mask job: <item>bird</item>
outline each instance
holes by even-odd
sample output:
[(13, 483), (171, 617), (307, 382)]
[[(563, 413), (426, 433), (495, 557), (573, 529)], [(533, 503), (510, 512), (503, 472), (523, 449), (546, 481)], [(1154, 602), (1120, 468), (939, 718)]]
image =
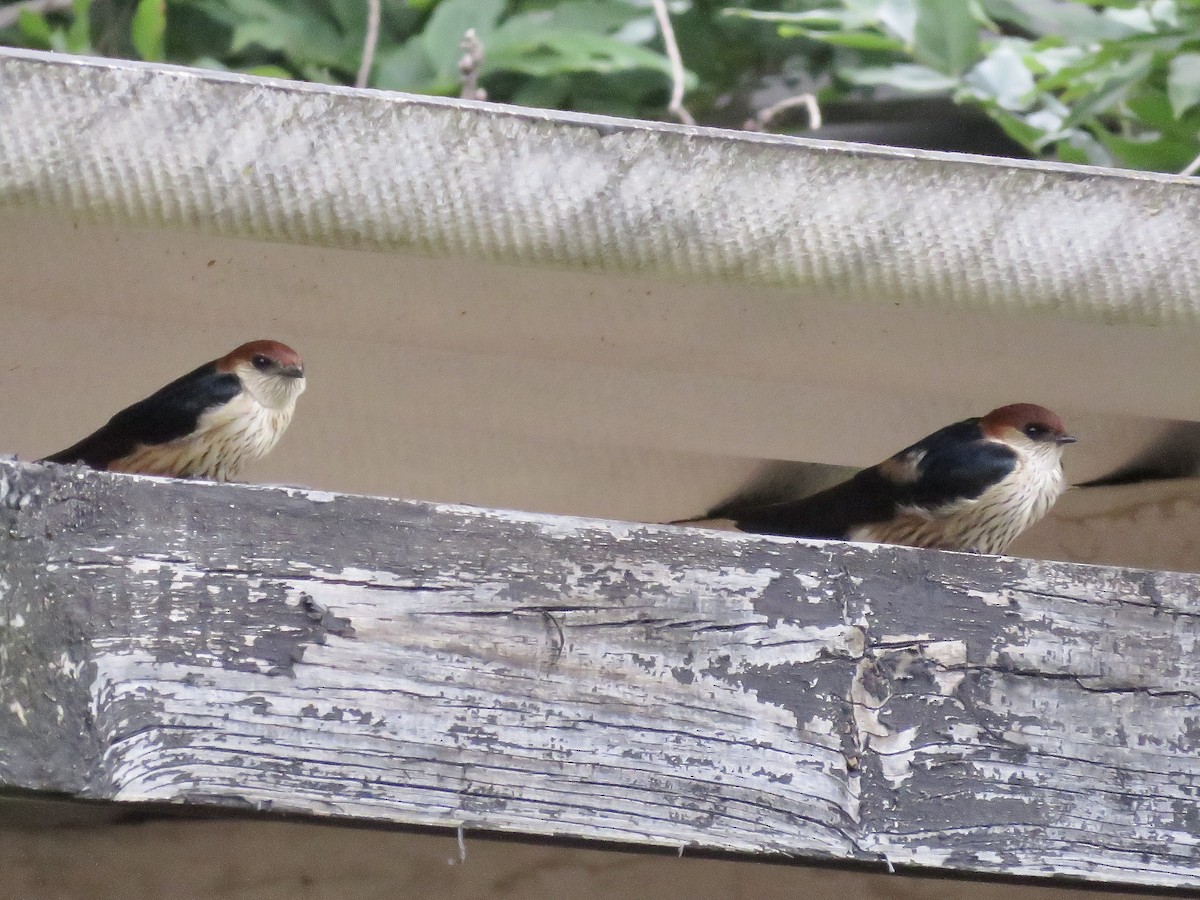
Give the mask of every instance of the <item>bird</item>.
[(1021, 533), (1045, 515), (1066, 487), (1061, 461), (1064, 446), (1075, 442), (1058, 415), (1040, 405), (1021, 403), (998, 407), (984, 416), (968, 418), (938, 430), (887, 459), (827, 489), (803, 498), (765, 504), (744, 503), (739, 497), (721, 504), (700, 517), (678, 520), (669, 524), (728, 527), (747, 532), (797, 537), (874, 542), (944, 550), (999, 554)]
[(245, 465), (264, 456), (272, 449), (292, 420), (296, 402), (306, 386), (302, 357), (290, 347), (274, 340), (257, 340), (243, 344), (222, 357), (202, 365), (114, 415), (105, 425), (69, 448), (43, 458), (40, 462), (67, 464), (81, 463), (96, 470), (223, 481), (233, 480)]

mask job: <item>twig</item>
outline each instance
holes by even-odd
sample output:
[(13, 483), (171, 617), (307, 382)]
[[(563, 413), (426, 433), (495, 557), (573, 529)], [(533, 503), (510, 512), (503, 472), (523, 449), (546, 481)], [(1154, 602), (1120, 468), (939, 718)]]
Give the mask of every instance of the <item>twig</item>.
[(1200, 169), (1200, 155), (1199, 155), (1189, 163), (1179, 174), (1186, 176), (1191, 176), (1196, 174)]
[(801, 106), (806, 108), (808, 116), (808, 128), (812, 130), (819, 129), (822, 124), (822, 115), (815, 95), (808, 93), (798, 95), (786, 98), (765, 108), (744, 123), (743, 128), (749, 131), (763, 131), (781, 113), (789, 109)]
[(360, 64), (354, 86), (362, 88), (368, 85), (376, 51), (379, 35), (381, 15), (381, 0), (367, 0), (368, 14), (366, 30)]
[(681, 56), (666, 5), (666, 0), (651, 0), (670, 64), (672, 81), (672, 94), (667, 109), (684, 124), (695, 125), (695, 119), (683, 105), (683, 99), (685, 88), (685, 72)]
[(478, 38), (476, 31), (472, 28), (466, 31), (460, 44), (463, 54), (459, 61), (458, 66), (462, 80), (460, 94), (461, 99), (480, 100), (487, 100), (486, 91), (478, 86), (478, 80), (481, 67), (485, 57), (485, 50), (483, 42)]
[(4, 29), (18, 22), (21, 12), (26, 11), (37, 14), (44, 14), (69, 9), (72, 5), (72, 0), (23, 0), (25, 1), (7, 5), (0, 9), (0, 29)]

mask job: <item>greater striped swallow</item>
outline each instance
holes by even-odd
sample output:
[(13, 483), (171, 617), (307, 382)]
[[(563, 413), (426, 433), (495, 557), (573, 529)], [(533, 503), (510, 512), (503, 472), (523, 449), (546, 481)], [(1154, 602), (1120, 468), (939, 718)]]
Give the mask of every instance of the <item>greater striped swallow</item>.
[(981, 417), (970, 418), (942, 428), (891, 457), (830, 488), (804, 498), (763, 505), (745, 505), (736, 500), (719, 505), (701, 517), (670, 523), (718, 526), (728, 523), (740, 531), (799, 537), (888, 543), (947, 550), (1000, 553), (1022, 532), (1045, 515), (1066, 487), (1061, 461), (1063, 446), (1075, 441), (1056, 414), (1038, 405), (1021, 403), (1000, 407)]
[(224, 481), (234, 478), (245, 465), (269, 453), (290, 423), (297, 399), (306, 387), (302, 358), (295, 350), (277, 341), (261, 340), (243, 344), (226, 355), (201, 366), (113, 416), (104, 426), (74, 445), (41, 461), (64, 464), (81, 463), (99, 470), (178, 477), (198, 477)]

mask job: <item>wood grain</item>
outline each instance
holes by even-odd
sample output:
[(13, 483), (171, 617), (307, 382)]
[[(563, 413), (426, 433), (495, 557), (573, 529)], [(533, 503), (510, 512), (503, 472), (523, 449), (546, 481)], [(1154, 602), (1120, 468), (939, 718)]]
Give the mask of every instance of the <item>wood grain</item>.
[(1117, 884), (1200, 886), (1197, 636), (1200, 576), (728, 534), (269, 488), (169, 481), (3, 462), (0, 466), (0, 786), (60, 791), (85, 798), (222, 804), (428, 825), (1021, 875), (1068, 875)]

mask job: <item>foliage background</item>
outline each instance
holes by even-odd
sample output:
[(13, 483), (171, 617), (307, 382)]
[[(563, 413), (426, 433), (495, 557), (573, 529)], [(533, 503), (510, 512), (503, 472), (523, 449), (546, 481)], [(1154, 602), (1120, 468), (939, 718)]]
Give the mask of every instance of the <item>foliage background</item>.
[[(700, 123), (738, 126), (755, 112), (787, 96), (808, 92), (836, 116), (885, 120), (946, 118), (958, 130), (987, 129), (987, 119), (956, 116), (956, 110), (978, 109), (1005, 134), (1015, 154), (1164, 171), (1182, 171), (1200, 156), (1200, 0), (687, 0), (666, 0), (685, 68), (686, 106)], [(454, 96), (461, 92), (460, 44), (467, 28), (474, 28), (486, 50), (477, 74), (490, 99), (508, 103), (649, 118), (666, 118), (672, 71), (650, 0), (381, 0), (380, 27), (369, 87)], [(368, 0), (27, 0), (0, 5), (0, 44), (148, 60), (352, 85), (361, 62), (368, 19)], [(772, 126), (802, 131), (808, 124), (802, 111)], [(880, 140), (912, 144), (884, 127)], [(842, 136), (826, 127), (815, 134)]]

